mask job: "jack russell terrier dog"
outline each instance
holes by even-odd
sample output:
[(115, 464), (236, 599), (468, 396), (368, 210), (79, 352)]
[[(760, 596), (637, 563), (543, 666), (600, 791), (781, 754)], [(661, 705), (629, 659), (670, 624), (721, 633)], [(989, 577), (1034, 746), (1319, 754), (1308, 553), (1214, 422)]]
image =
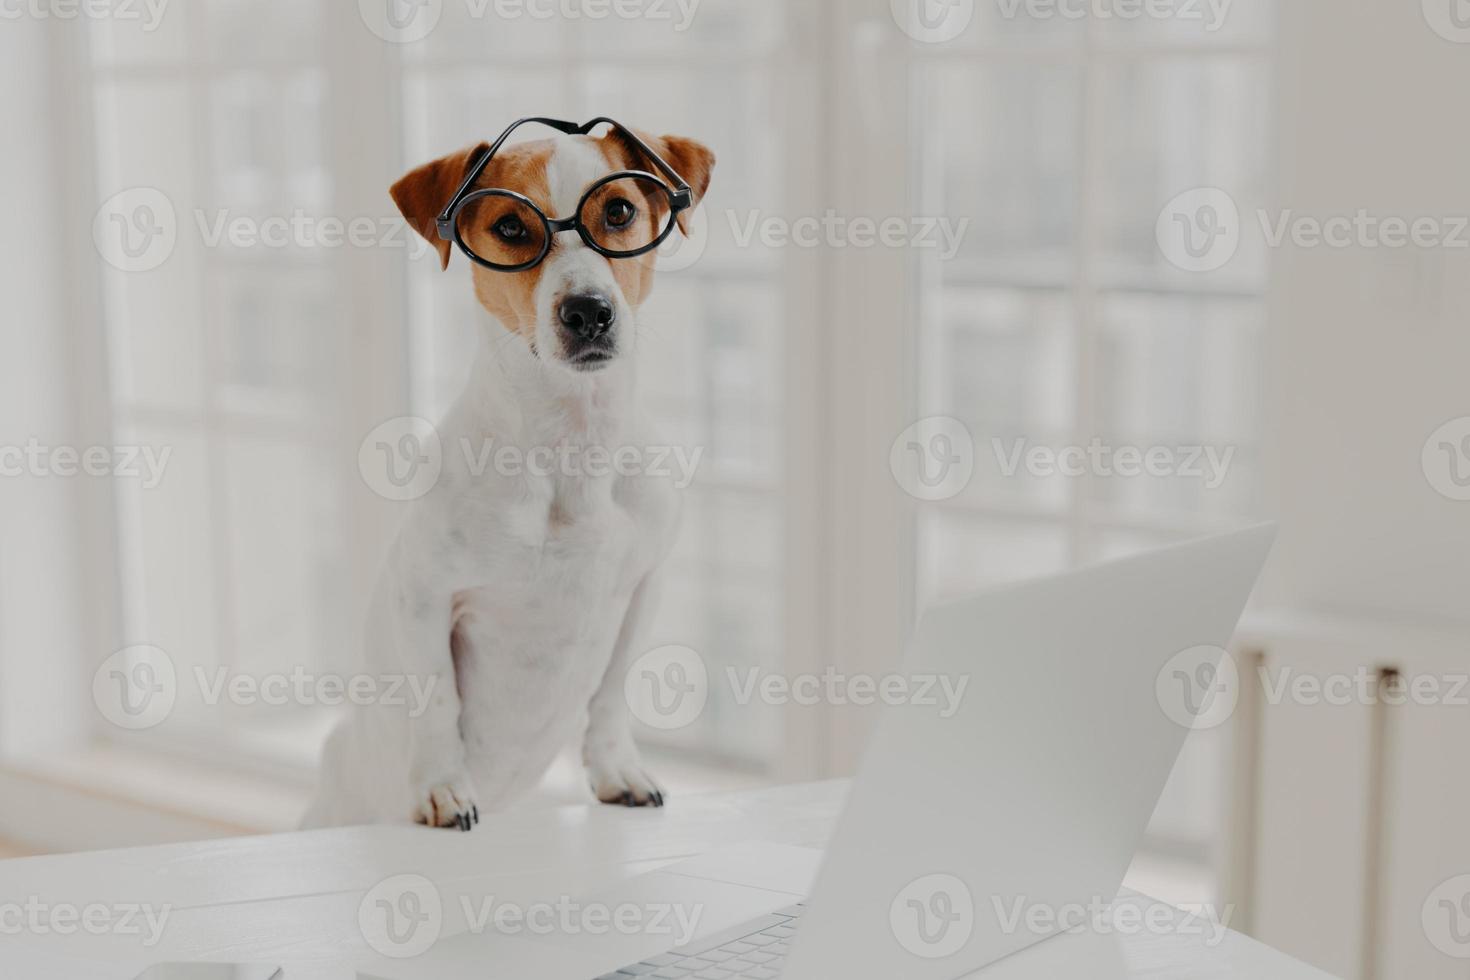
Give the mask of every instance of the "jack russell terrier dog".
[[(319, 789), (304, 826), (403, 821), (470, 831), (487, 812), (537, 784), (560, 750), (579, 735), (592, 792), (602, 803), (661, 807), (665, 794), (643, 767), (633, 737), (623, 681), (656, 602), (659, 568), (673, 544), (679, 509), (673, 480), (572, 467), (475, 468), (463, 453), (445, 452), (441, 476), (431, 491), (410, 505), (373, 596), (366, 631), (364, 671), (408, 676), (433, 685), (422, 713), (387, 705), (357, 706), (326, 742)], [(707, 189), (715, 159), (705, 145), (679, 136), (648, 137), (604, 118), (582, 125), (540, 118), (519, 121), (488, 147), (485, 143), (416, 168), (392, 186), (391, 195), (409, 224), (435, 246), (446, 269), (455, 244), (471, 260), (475, 297), (490, 315), (467, 388), (438, 428), (442, 445), (513, 447), (525, 458), (539, 448), (608, 451), (655, 444), (635, 401), (636, 316), (653, 285), (655, 248), (685, 222)], [(560, 131), (553, 139), (504, 146), (514, 129), (529, 121)]]

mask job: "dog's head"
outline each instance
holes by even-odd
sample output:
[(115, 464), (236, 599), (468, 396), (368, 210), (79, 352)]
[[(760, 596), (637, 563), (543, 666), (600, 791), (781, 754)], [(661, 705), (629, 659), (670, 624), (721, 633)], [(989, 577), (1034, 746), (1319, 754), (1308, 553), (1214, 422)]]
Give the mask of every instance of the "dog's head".
[[(652, 290), (655, 252), (631, 258), (610, 258), (589, 247), (574, 229), (554, 233), (544, 261), (523, 271), (505, 272), (471, 263), (477, 299), (506, 329), (520, 336), (535, 356), (573, 371), (594, 371), (627, 354), (632, 346), (634, 313)], [(601, 223), (606, 232), (666, 226), (669, 216), (668, 200), (621, 181), (586, 195), (600, 179), (616, 171), (653, 169), (635, 145), (613, 130), (602, 136), (567, 136), (501, 147), (474, 185), (511, 191), (530, 200), (550, 219), (570, 218), (587, 197), (579, 215), (585, 223)], [(459, 218), (458, 229), (474, 253), (505, 266), (532, 260), (545, 246), (545, 230), (537, 218), (509, 196), (487, 196), (469, 203)], [(416, 168), (393, 185), (390, 194), (409, 224), (437, 248), (443, 267), (447, 268), (454, 245), (437, 237), (435, 221), (487, 145), (483, 143)], [(714, 165), (714, 155), (700, 143), (678, 136), (649, 137), (638, 136), (689, 183), (696, 203), (704, 198)], [(680, 232), (687, 232), (688, 210), (679, 215)]]

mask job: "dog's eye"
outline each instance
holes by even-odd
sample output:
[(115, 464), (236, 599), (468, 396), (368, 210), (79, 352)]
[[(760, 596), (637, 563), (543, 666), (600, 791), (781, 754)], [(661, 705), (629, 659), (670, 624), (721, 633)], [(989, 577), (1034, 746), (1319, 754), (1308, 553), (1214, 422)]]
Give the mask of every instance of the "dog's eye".
[(503, 240), (509, 242), (519, 242), (528, 237), (528, 230), (521, 219), (513, 215), (509, 215), (502, 218), (492, 226), (492, 231)]
[(636, 208), (625, 199), (620, 198), (612, 201), (605, 208), (605, 218), (608, 226), (614, 228), (623, 228), (632, 222), (637, 213)]

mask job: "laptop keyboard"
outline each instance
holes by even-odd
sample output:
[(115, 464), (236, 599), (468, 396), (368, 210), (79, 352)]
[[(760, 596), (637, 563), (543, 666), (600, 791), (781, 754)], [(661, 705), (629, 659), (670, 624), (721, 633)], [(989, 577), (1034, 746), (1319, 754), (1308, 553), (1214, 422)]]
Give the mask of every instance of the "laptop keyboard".
[(635, 977), (647, 980), (766, 980), (778, 977), (805, 906), (798, 904), (735, 927), (671, 952), (650, 958), (601, 976), (596, 980), (630, 980)]

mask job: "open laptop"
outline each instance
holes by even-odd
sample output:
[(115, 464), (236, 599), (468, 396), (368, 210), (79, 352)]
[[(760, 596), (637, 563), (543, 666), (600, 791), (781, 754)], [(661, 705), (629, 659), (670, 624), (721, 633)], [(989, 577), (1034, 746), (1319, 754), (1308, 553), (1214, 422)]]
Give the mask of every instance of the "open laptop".
[[(751, 845), (732, 859), (702, 858), (633, 878), (597, 898), (600, 903), (664, 901), (710, 910), (714, 932), (670, 950), (646, 936), (623, 948), (626, 966), (606, 972), (612, 948), (582, 948), (601, 959), (562, 959), (570, 947), (519, 950), (538, 974), (600, 979), (791, 980), (955, 980), (1079, 924), (1067, 915), (1113, 901), (1194, 719), (1230, 710), (1232, 674), (1220, 661), (1274, 538), (1274, 526), (1262, 525), (1008, 587), (932, 609), (922, 617), (897, 675), (969, 680), (950, 714), (916, 704), (886, 704), (824, 857), (804, 849)], [(465, 946), (430, 970), (441, 978), (452, 962), (473, 963), (476, 953)], [(496, 965), (511, 967), (512, 944), (501, 944)], [(574, 962), (600, 964), (592, 972), (570, 973)]]

